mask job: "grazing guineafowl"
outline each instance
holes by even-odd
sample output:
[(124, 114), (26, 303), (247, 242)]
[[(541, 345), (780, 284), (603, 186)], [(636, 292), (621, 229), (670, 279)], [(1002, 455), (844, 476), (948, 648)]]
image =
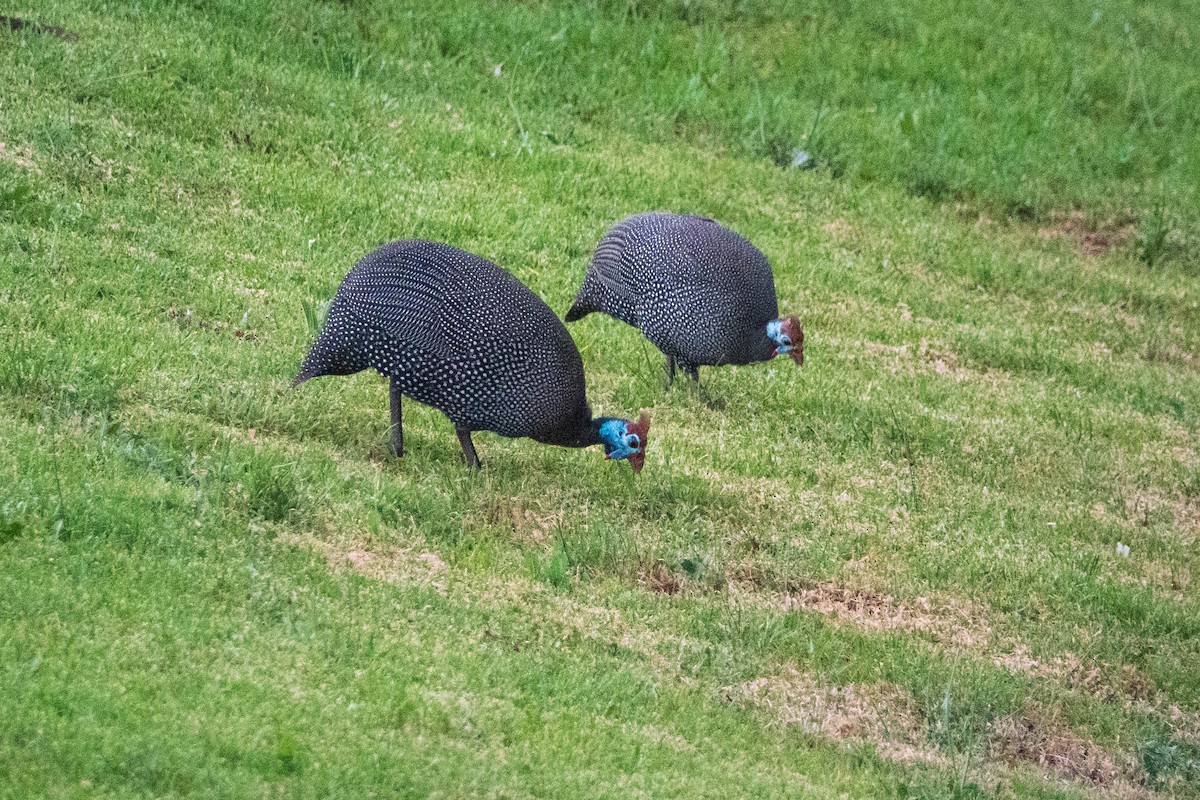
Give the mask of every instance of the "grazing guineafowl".
[(643, 467), (649, 422), (644, 414), (636, 423), (614, 418), (593, 418), (586, 399), (582, 360), (573, 340), (551, 309), (534, 293), (501, 268), (484, 259), (443, 244), (419, 240), (391, 242), (363, 258), (346, 276), (333, 299), (326, 323), (307, 356), (293, 385), (321, 375), (347, 375), (371, 368), (390, 378), (393, 450), (403, 456), (401, 395), (439, 409), (454, 423), (468, 466), (481, 467), (470, 436), (473, 430), (489, 430), (508, 437), (528, 437), (543, 443), (572, 447), (603, 444), (607, 459), (628, 459), (635, 472)]
[(747, 240), (712, 220), (700, 216), (655, 212), (632, 215), (612, 228), (599, 243), (581, 289), (565, 319), (571, 323), (597, 310), (637, 328), (666, 355), (666, 383), (672, 383), (677, 365), (698, 384), (700, 365), (745, 364), (767, 360), (779, 354), (789, 354), (798, 366), (804, 363), (804, 332), (796, 316), (780, 319), (770, 264), (762, 253)]

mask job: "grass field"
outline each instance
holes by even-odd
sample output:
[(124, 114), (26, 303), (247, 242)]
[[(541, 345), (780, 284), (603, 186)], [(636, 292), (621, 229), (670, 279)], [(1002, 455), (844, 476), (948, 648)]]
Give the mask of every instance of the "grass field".
[[(110, 3), (49, 0), (3, 12), (77, 32), (78, 39), (0, 27), (0, 797), (812, 797), (817, 798), (1196, 797), (1200, 783), (1200, 22), (1192, 0), (1021, 4), (984, 0), (921, 2), (389, 2), (281, 0)], [(662, 208), (708, 214), (748, 236), (773, 261), (782, 309), (804, 319), (808, 360), (704, 371), (705, 396), (685, 385), (662, 389), (660, 356), (630, 328), (598, 316), (573, 325), (598, 414), (651, 413), (651, 443), (642, 475), (587, 452), (477, 435), (485, 472), (468, 472), (444, 416), (406, 405), (406, 458), (388, 459), (386, 384), (370, 373), (288, 387), (314, 334), (313, 320), (353, 262), (380, 243), (413, 235), (446, 241), (501, 263), (563, 313), (601, 233), (628, 212)]]

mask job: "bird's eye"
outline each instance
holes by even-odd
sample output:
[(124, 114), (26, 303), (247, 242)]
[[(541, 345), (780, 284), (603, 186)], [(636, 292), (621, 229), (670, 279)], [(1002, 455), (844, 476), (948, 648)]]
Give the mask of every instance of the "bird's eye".
[(640, 437), (636, 434), (630, 434), (625, 437), (625, 442), (627, 446), (633, 449), (638, 449), (641, 445)]
[(784, 346), (791, 346), (792, 342), (791, 338), (785, 334), (780, 336), (779, 342)]

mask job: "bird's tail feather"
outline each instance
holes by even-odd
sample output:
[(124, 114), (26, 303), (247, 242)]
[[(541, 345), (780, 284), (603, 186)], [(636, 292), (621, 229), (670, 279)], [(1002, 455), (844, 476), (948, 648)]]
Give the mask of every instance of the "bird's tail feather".
[(314, 360), (310, 355), (303, 364), (300, 371), (293, 380), (291, 386), (295, 387), (311, 379), (325, 374), (325, 372)]
[(325, 336), (321, 334), (311, 347), (302, 364), (299, 372), (291, 383), (293, 387), (313, 378), (331, 374), (340, 374), (340, 362), (336, 348), (331, 348)]
[(596, 310), (592, 306), (581, 299), (577, 299), (565, 315), (564, 320), (569, 323), (581, 319)]

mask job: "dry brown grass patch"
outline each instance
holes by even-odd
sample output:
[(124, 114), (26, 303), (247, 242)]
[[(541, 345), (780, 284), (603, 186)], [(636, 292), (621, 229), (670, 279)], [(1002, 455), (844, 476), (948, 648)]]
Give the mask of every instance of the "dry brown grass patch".
[(1053, 718), (1045, 718), (1033, 712), (1004, 718), (993, 723), (989, 742), (989, 757), (1011, 766), (1032, 765), (1042, 771), (1044, 777), (1079, 781), (1099, 787), (1111, 787), (1125, 794), (1130, 790), (1139, 791), (1138, 784), (1144, 777), (1134, 755), (1104, 748), (1081, 736)]
[(910, 763), (916, 762), (943, 765), (949, 762), (925, 740), (926, 723), (919, 705), (900, 687), (886, 683), (867, 685), (851, 684), (840, 686), (816, 683), (810, 676), (788, 667), (779, 674), (761, 677), (739, 685), (721, 688), (721, 694), (727, 700), (756, 709), (765, 716), (768, 725), (797, 728), (813, 735), (849, 744), (872, 744), (880, 757)]
[(540, 619), (558, 628), (563, 639), (573, 635), (586, 639), (608, 642), (641, 657), (656, 674), (666, 679), (690, 682), (690, 678), (679, 674), (679, 663), (665, 657), (659, 650), (678, 651), (682, 642), (673, 636), (642, 624), (640, 620), (628, 618), (618, 610), (581, 602), (569, 597), (545, 592), (544, 588), (527, 585), (517, 601), (526, 606), (537, 604), (542, 609)]
[(1183, 602), (1187, 599), (1185, 594), (1192, 585), (1192, 577), (1190, 568), (1185, 564), (1161, 561), (1150, 561), (1145, 564), (1144, 571), (1144, 578), (1140, 581), (1141, 585), (1153, 587), (1161, 591), (1171, 594), (1175, 602)]
[(1032, 656), (1026, 646), (1018, 645), (1011, 652), (992, 658), (996, 665), (1012, 673), (1022, 673), (1038, 678), (1049, 679), (1067, 688), (1106, 702), (1145, 703), (1154, 701), (1159, 693), (1152, 679), (1134, 665), (1126, 664), (1117, 666), (1091, 659), (1085, 660), (1071, 652), (1049, 659), (1039, 659)]
[(1200, 356), (1182, 348), (1175, 344), (1161, 345), (1155, 342), (1150, 342), (1142, 354), (1145, 361), (1181, 367), (1191, 371), (1200, 372)]
[(1074, 243), (1088, 256), (1100, 256), (1114, 248), (1126, 244), (1136, 228), (1132, 221), (1124, 217), (1098, 222), (1090, 220), (1081, 212), (1077, 211), (1051, 213), (1050, 223), (1038, 229), (1038, 236), (1045, 240), (1066, 240)]
[(31, 148), (27, 146), (22, 147), (18, 146), (10, 145), (4, 142), (0, 142), (0, 161), (5, 161), (27, 170), (37, 173), (41, 173), (34, 161), (33, 152)]
[(664, 564), (657, 563), (643, 568), (638, 575), (638, 584), (648, 591), (670, 595), (678, 594), (682, 586), (681, 578)]
[(891, 373), (904, 375), (933, 374), (959, 383), (969, 381), (984, 385), (993, 390), (1003, 388), (1011, 384), (1011, 374), (1002, 370), (978, 368), (956, 354), (947, 343), (935, 340), (922, 339), (915, 345), (909, 344), (891, 345), (872, 341), (852, 342), (847, 344), (860, 346), (867, 355), (884, 366)]
[(450, 567), (436, 554), (411, 547), (406, 548), (372, 542), (364, 538), (347, 537), (332, 541), (310, 535), (284, 534), (280, 538), (290, 543), (311, 548), (325, 557), (333, 570), (351, 570), (367, 577), (392, 583), (413, 584), (430, 587), (443, 593), (446, 587), (445, 576)]
[(823, 226), (823, 230), (832, 238), (839, 241), (846, 239), (855, 231), (854, 227), (849, 223), (843, 220), (840, 219), (829, 222)]
[(1181, 544), (1189, 545), (1195, 542), (1200, 533), (1200, 500), (1179, 491), (1170, 492), (1157, 488), (1150, 488), (1130, 494), (1125, 500), (1125, 520), (1128, 525), (1134, 527), (1147, 527), (1158, 518), (1170, 518), (1171, 527)]
[(797, 609), (817, 612), (829, 617), (834, 625), (850, 624), (876, 631), (920, 631), (939, 642), (972, 649), (986, 647), (992, 638), (991, 628), (982, 609), (962, 598), (943, 598), (935, 599), (919, 596), (906, 603), (868, 589), (841, 585), (830, 582), (821, 582), (786, 592), (781, 601), (785, 610)]
[(544, 542), (550, 539), (558, 528), (562, 526), (566, 516), (561, 509), (550, 511), (530, 506), (527, 499), (517, 496), (492, 496), (487, 498), (484, 504), (482, 517), (489, 525), (510, 528), (514, 538), (518, 540)]
[(1200, 748), (1200, 712), (1194, 710), (1186, 711), (1177, 706), (1173, 705), (1167, 709), (1166, 717), (1173, 737), (1191, 744)]
[(1151, 700), (1157, 693), (1157, 688), (1149, 677), (1134, 665), (1127, 664), (1117, 667), (1094, 660), (1082, 661), (1075, 653), (1069, 653), (1055, 658), (1042, 667), (1044, 674), (1056, 677), (1067, 687), (1106, 701), (1119, 699), (1136, 701)]

